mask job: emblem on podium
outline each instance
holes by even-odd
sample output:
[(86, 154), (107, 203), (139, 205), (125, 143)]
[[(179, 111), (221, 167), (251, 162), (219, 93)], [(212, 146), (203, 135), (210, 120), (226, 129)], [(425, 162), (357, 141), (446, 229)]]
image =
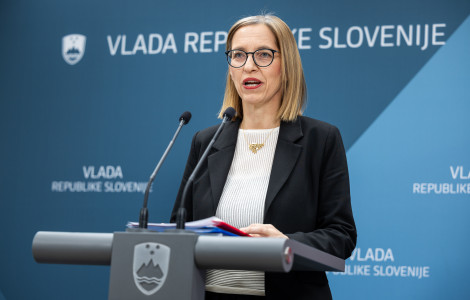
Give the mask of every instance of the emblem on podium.
[(169, 269), (170, 253), (170, 249), (168, 246), (158, 243), (141, 243), (134, 246), (133, 269), (133, 273), (134, 281), (138, 289), (145, 295), (151, 295), (157, 292), (164, 284)]

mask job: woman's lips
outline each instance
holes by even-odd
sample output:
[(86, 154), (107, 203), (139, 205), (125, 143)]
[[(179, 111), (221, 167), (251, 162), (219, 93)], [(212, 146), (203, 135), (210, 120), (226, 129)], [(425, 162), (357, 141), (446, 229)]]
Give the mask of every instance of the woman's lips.
[(255, 78), (245, 78), (247, 79), (243, 80), (243, 87), (246, 89), (255, 89), (261, 86), (262, 84), (262, 83), (259, 79)]

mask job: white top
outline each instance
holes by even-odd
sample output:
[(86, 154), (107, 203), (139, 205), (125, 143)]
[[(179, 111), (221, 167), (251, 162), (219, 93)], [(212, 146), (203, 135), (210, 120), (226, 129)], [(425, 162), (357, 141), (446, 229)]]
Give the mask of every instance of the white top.
[[(276, 146), (280, 127), (272, 129), (248, 130), (239, 129), (236, 147), (233, 159), (216, 213), (217, 217), (238, 228), (245, 227), (254, 223), (263, 223), (265, 200)], [(265, 296), (264, 272), (256, 271), (222, 270), (207, 270), (206, 290), (213, 292)], [(265, 145), (254, 154), (249, 148), (250, 143)]]

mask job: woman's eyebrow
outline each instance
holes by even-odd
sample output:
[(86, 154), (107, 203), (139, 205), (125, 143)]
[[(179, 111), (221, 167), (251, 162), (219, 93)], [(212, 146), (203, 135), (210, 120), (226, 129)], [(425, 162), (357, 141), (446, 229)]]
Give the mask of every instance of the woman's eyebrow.
[[(254, 51), (262, 49), (274, 49), (273, 47), (269, 46), (263, 46), (265, 45), (257, 47)], [(245, 47), (232, 47), (231, 51), (232, 50), (242, 50), (246, 52), (248, 52)]]

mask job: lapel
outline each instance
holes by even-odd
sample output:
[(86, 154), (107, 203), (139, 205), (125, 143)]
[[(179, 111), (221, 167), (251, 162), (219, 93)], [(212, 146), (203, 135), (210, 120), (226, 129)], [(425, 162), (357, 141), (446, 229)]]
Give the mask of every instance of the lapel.
[(301, 145), (294, 143), (303, 136), (300, 120), (302, 117), (299, 116), (294, 122), (281, 122), (280, 130), (272, 167), (265, 203), (264, 216), (266, 217), (268, 210), (274, 199), (290, 175), (300, 154), (302, 149)]
[(236, 146), (240, 121), (238, 118), (237, 120), (226, 124), (219, 136), (217, 140), (213, 145), (213, 153), (208, 156), (208, 166), (213, 204), (213, 214), (214, 216), (224, 187), (224, 186), (231, 166)]
[[(290, 175), (301, 152), (302, 147), (295, 142), (303, 136), (300, 120), (299, 116), (295, 122), (281, 122), (277, 146), (276, 147), (270, 179), (266, 196), (264, 214), (266, 215), (269, 207), (280, 190)], [(208, 157), (208, 166), (213, 204), (213, 214), (215, 214), (232, 162), (237, 141), (240, 119), (227, 124), (224, 128), (216, 142), (214, 143), (212, 153)]]

